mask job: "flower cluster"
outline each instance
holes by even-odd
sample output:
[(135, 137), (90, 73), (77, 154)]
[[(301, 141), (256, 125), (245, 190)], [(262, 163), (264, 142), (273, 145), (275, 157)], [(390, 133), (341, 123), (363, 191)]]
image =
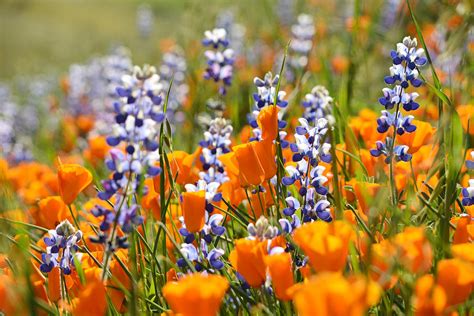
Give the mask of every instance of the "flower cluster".
[[(470, 179), (469, 182), (469, 187), (466, 187), (462, 189), (462, 204), (465, 206), (469, 206), (474, 205), (474, 179)], [(470, 169), (474, 169), (474, 151), (472, 151), (471, 154), (471, 159), (473, 160), (467, 160), (466, 162), (466, 166)]]
[(139, 33), (142, 38), (148, 38), (153, 30), (155, 19), (152, 8), (148, 5), (146, 4), (142, 4), (137, 8), (136, 17), (136, 22), (137, 28)]
[[(289, 175), (282, 179), (283, 184), (287, 186), (293, 185), (296, 181), (299, 185), (298, 194), (303, 200), (302, 206), (297, 198), (290, 196), (286, 198), (287, 207), (282, 211), (287, 216), (293, 216), (297, 210), (301, 209), (301, 213), (303, 222), (310, 222), (318, 218), (328, 222), (332, 220), (329, 210), (329, 203), (326, 197), (328, 190), (324, 185), (328, 180), (323, 174), (325, 167), (317, 164), (321, 161), (326, 162), (331, 162), (331, 156), (329, 152), (331, 145), (323, 141), (328, 129), (328, 121), (323, 118), (317, 119), (314, 126), (309, 124), (306, 119), (300, 117), (299, 121), (301, 125), (296, 128), (295, 138), (296, 143), (290, 144), (290, 148), (293, 153), (293, 161), (297, 166), (290, 165), (285, 168)], [(295, 222), (295, 217), (292, 222)]]
[(168, 99), (166, 115), (168, 120), (172, 123), (181, 123), (184, 119), (184, 113), (180, 112), (180, 108), (186, 100), (189, 91), (189, 87), (186, 81), (187, 64), (182, 52), (179, 48), (174, 48), (174, 49), (164, 54), (163, 53), (162, 62), (159, 68), (160, 76), (164, 91), (169, 91), (172, 80), (172, 84)]
[(200, 178), (208, 183), (215, 182), (221, 184), (227, 181), (228, 178), (222, 163), (218, 158), (222, 155), (230, 152), (230, 145), (231, 143), (230, 138), (233, 128), (225, 118), (216, 118), (210, 122), (209, 128), (204, 134), (204, 139), (198, 144), (202, 147), (202, 152), (200, 159), (203, 166), (203, 170), (200, 174)]
[(292, 37), (289, 48), (287, 79), (289, 82), (293, 82), (296, 78), (296, 72), (303, 69), (308, 65), (309, 55), (313, 45), (313, 38), (315, 33), (315, 29), (313, 19), (310, 15), (304, 14), (300, 14), (297, 18), (297, 24), (294, 24), (291, 28)]
[(233, 75), (234, 53), (233, 49), (227, 47), (229, 46), (229, 42), (227, 39), (227, 33), (225, 29), (214, 29), (211, 31), (206, 31), (204, 40), (202, 42), (204, 46), (214, 48), (211, 50), (206, 50), (204, 54), (207, 59), (207, 67), (204, 74), (204, 78), (208, 80), (212, 80), (217, 83), (221, 81), (222, 82), (219, 88), (219, 92), (222, 96), (226, 94), (226, 87), (231, 85)]
[[(264, 107), (275, 105), (281, 110), (286, 108), (288, 104), (288, 101), (284, 100), (286, 93), (285, 91), (279, 91), (276, 94), (278, 83), (280, 79), (279, 75), (273, 76), (271, 72), (268, 72), (263, 79), (256, 77), (254, 79), (254, 83), (257, 88), (257, 93), (253, 93), (253, 97), (255, 102), (254, 108), (251, 114), (248, 118), (248, 122), (253, 129), (253, 134), (252, 141), (257, 141), (261, 140), (262, 132), (258, 125), (257, 119), (260, 112)], [(280, 110), (278, 120), (278, 129), (284, 129), (287, 124), (282, 118), (283, 114)], [(283, 148), (287, 147), (288, 143), (283, 139), (287, 136), (285, 131), (280, 130), (279, 133)]]
[[(393, 137), (386, 137), (385, 142), (379, 141), (376, 142), (376, 148), (370, 151), (373, 157), (378, 157), (382, 155), (386, 157), (385, 162), (388, 163), (393, 159), (397, 161), (409, 161), (412, 155), (408, 153), (409, 148), (405, 145), (395, 145), (395, 139), (396, 135), (402, 135), (406, 132), (411, 133), (416, 130), (416, 126), (412, 124), (413, 116), (404, 117), (400, 111), (402, 106), (405, 111), (412, 111), (418, 109), (419, 105), (415, 100), (419, 94), (415, 92), (407, 92), (406, 90), (409, 86), (418, 87), (422, 84), (422, 80), (418, 78), (419, 74), (418, 68), (426, 64), (427, 60), (423, 57), (424, 49), (417, 49), (417, 40), (409, 37), (405, 37), (402, 42), (397, 44), (397, 50), (391, 52), (391, 57), (394, 65), (390, 69), (390, 75), (385, 77), (385, 84), (395, 85), (393, 88), (383, 88), (383, 96), (379, 100), (380, 104), (385, 107), (385, 111), (382, 111), (382, 115), (377, 121), (379, 133), (385, 133), (393, 126)], [(394, 115), (387, 111), (396, 108)]]
[(65, 220), (58, 225), (54, 230), (48, 230), (49, 237), (45, 237), (44, 241), (47, 247), (47, 252), (42, 254), (42, 263), (40, 266), (40, 270), (45, 273), (49, 273), (55, 267), (59, 267), (59, 268), (63, 274), (67, 275), (71, 274), (72, 268), (74, 268), (74, 258), (80, 259), (80, 255), (76, 253), (78, 249), (78, 243), (82, 238), (82, 233), (80, 230), (76, 231), (74, 227), (70, 224), (68, 220)]
[(334, 118), (332, 114), (332, 108), (333, 98), (329, 94), (328, 90), (324, 86), (318, 85), (313, 88), (309, 94), (306, 94), (304, 100), (302, 101), (302, 105), (304, 108), (303, 118), (307, 120), (309, 124), (315, 124), (316, 120), (323, 118), (327, 119), (329, 124), (332, 125), (334, 122)]
[(92, 240), (96, 242), (106, 243), (108, 250), (114, 251), (117, 245), (121, 247), (126, 247), (126, 238), (115, 236), (115, 229), (118, 224), (125, 233), (131, 232), (132, 226), (140, 224), (143, 220), (139, 215), (135, 199), (135, 195), (139, 189), (141, 179), (148, 176), (157, 176), (162, 170), (156, 166), (159, 159), (158, 146), (159, 126), (166, 116), (163, 112), (163, 95), (162, 86), (159, 82), (160, 78), (153, 67), (145, 66), (143, 68), (135, 67), (133, 74), (123, 76), (123, 85), (117, 88), (117, 93), (121, 101), (114, 104), (116, 115), (116, 123), (112, 129), (112, 135), (107, 137), (107, 143), (111, 146), (115, 147), (123, 144), (125, 148), (125, 153), (117, 148), (113, 148), (109, 151), (110, 156), (106, 161), (107, 168), (114, 173), (110, 179), (102, 181), (103, 191), (99, 192), (98, 197), (103, 200), (107, 200), (116, 195), (115, 205), (113, 209), (107, 209), (97, 205), (92, 214), (97, 217), (103, 217), (103, 221), (100, 227), (101, 231), (98, 237)]

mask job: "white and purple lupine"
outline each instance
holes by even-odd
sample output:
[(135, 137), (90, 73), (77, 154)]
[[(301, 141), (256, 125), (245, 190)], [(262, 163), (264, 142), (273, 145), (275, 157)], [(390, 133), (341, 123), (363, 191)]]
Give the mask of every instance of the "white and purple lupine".
[(58, 224), (56, 228), (48, 231), (50, 237), (45, 237), (44, 241), (47, 247), (46, 249), (46, 253), (42, 253), (42, 263), (40, 266), (40, 270), (44, 273), (49, 273), (55, 267), (59, 267), (59, 268), (63, 274), (67, 275), (71, 274), (73, 268), (75, 267), (74, 262), (74, 258), (80, 259), (80, 253), (78, 253), (78, 243), (82, 238), (82, 232), (79, 230), (76, 231), (74, 227), (70, 224), (68, 220), (66, 220)]
[(327, 119), (329, 124), (332, 125), (334, 122), (334, 118), (332, 114), (332, 110), (333, 98), (329, 94), (328, 90), (324, 86), (318, 85), (311, 90), (311, 93), (306, 94), (302, 102), (302, 105), (304, 109), (303, 117), (307, 120), (309, 124), (314, 124), (317, 119), (323, 118)]
[[(183, 257), (185, 257), (194, 267), (198, 272), (203, 271), (206, 267), (208, 272), (214, 272), (214, 270), (220, 270), (224, 268), (224, 264), (220, 259), (225, 253), (223, 249), (219, 248), (214, 248), (209, 251), (208, 248), (208, 243), (201, 238), (200, 247), (201, 247), (199, 252), (193, 244), (187, 243), (183, 243), (181, 246), (180, 251)], [(177, 263), (178, 267), (182, 268), (186, 268), (187, 266), (186, 260), (183, 258), (178, 258)], [(206, 261), (210, 266), (204, 266)]]
[(247, 238), (249, 239), (270, 240), (274, 238), (279, 235), (280, 231), (276, 226), (272, 226), (269, 222), (267, 218), (262, 215), (256, 222), (255, 224), (253, 223), (248, 224), (247, 231), (249, 235)]
[[(257, 93), (253, 93), (253, 97), (255, 102), (254, 108), (248, 119), (249, 124), (253, 129), (253, 137), (249, 140), (254, 141), (261, 140), (261, 136), (262, 132), (258, 125), (257, 120), (260, 111), (265, 107), (274, 105), (276, 100), (276, 104), (280, 110), (286, 108), (288, 104), (288, 101), (284, 100), (286, 93), (285, 91), (278, 91), (278, 95), (276, 92), (278, 84), (280, 79), (279, 75), (273, 76), (271, 72), (268, 72), (263, 79), (256, 77), (254, 79), (254, 83), (257, 88)], [(288, 146), (288, 142), (283, 139), (286, 137), (286, 132), (282, 130), (288, 125), (282, 118), (283, 116), (283, 111), (279, 111), (278, 126), (280, 130), (279, 133), (282, 147), (285, 148)]]
[(211, 50), (206, 50), (204, 54), (207, 60), (207, 66), (203, 77), (207, 80), (212, 80), (218, 84), (220, 81), (219, 93), (225, 96), (227, 87), (231, 85), (233, 74), (234, 56), (234, 52), (230, 47), (228, 49), (229, 43), (226, 30), (221, 28), (217, 28), (210, 31), (206, 31), (204, 40), (202, 42), (204, 46), (214, 48)]
[[(469, 182), (469, 186), (462, 189), (462, 204), (465, 206), (469, 206), (474, 205), (474, 179), (470, 179)], [(473, 160), (468, 160), (466, 161), (466, 165), (468, 169), (473, 169), (474, 171), (474, 151), (472, 151), (471, 154), (471, 159)]]
[[(295, 138), (296, 143), (290, 144), (290, 148), (293, 152), (293, 161), (296, 162), (296, 166), (287, 166), (285, 169), (288, 175), (282, 178), (282, 183), (287, 186), (293, 185), (296, 181), (301, 185), (298, 193), (303, 202), (302, 204), (297, 198), (290, 195), (286, 198), (287, 207), (282, 212), (287, 216), (293, 216), (297, 210), (301, 210), (302, 222), (308, 222), (319, 219), (329, 222), (332, 220), (329, 210), (330, 204), (326, 198), (328, 190), (324, 185), (328, 180), (323, 174), (325, 167), (319, 165), (320, 160), (327, 163), (331, 161), (330, 144), (324, 141), (328, 128), (328, 121), (323, 118), (318, 119), (312, 127), (305, 118), (299, 119), (301, 125), (296, 128)], [(286, 224), (286, 228), (291, 227)], [(295, 225), (295, 218), (293, 222)]]
[[(142, 178), (157, 176), (162, 170), (156, 166), (159, 160), (158, 147), (159, 128), (165, 117), (163, 110), (163, 92), (159, 77), (154, 67), (144, 66), (143, 68), (135, 67), (133, 74), (123, 76), (123, 84), (116, 89), (120, 102), (114, 103), (116, 124), (112, 127), (112, 135), (107, 137), (107, 143), (111, 146), (115, 147), (123, 144), (125, 148), (125, 153), (114, 147), (109, 152), (109, 156), (106, 160), (106, 165), (113, 174), (110, 179), (102, 181), (103, 190), (97, 194), (100, 199), (108, 200), (115, 195), (115, 205), (111, 209), (100, 206), (96, 206), (92, 213), (95, 217), (103, 217), (99, 235), (90, 241), (105, 244), (108, 251), (114, 251), (118, 248), (127, 248), (127, 235), (135, 227), (143, 222), (143, 218), (139, 214), (136, 197), (140, 193), (144, 196), (147, 192), (147, 188), (139, 192)], [(126, 235), (119, 237), (115, 232), (118, 225)]]
[(199, 145), (201, 146), (202, 152), (200, 159), (203, 166), (203, 171), (199, 173), (200, 178), (208, 183), (215, 182), (221, 184), (228, 181), (229, 179), (222, 163), (218, 158), (220, 156), (229, 152), (230, 152), (230, 148), (231, 142), (230, 138), (233, 130), (232, 126), (225, 118), (215, 118), (210, 122), (208, 130), (204, 132), (204, 140), (200, 141)]
[(315, 34), (315, 28), (313, 18), (307, 14), (300, 14), (297, 18), (297, 23), (291, 27), (292, 38), (289, 46), (288, 65), (286, 74), (288, 82), (294, 82), (296, 78), (296, 72), (305, 69), (308, 64), (309, 55), (313, 45), (313, 38)]
[(136, 21), (137, 29), (139, 33), (142, 38), (149, 38), (153, 30), (155, 19), (155, 17), (152, 9), (150, 5), (146, 4), (142, 4), (137, 8), (136, 17)]
[(182, 105), (186, 100), (189, 91), (189, 87), (186, 82), (187, 63), (180, 48), (176, 47), (174, 49), (163, 54), (162, 61), (159, 70), (161, 81), (163, 85), (163, 90), (167, 91), (171, 88), (168, 99), (167, 110), (166, 116), (170, 123), (174, 124), (183, 122), (185, 117), (184, 113), (180, 110)]
[[(418, 87), (424, 82), (419, 78), (419, 68), (426, 64), (427, 60), (424, 56), (424, 50), (421, 48), (417, 49), (417, 42), (416, 38), (405, 37), (402, 42), (397, 44), (397, 49), (391, 52), (391, 57), (394, 64), (390, 68), (390, 75), (385, 77), (385, 83), (394, 86), (383, 88), (383, 97), (379, 98), (379, 103), (385, 107), (381, 117), (377, 121), (379, 133), (384, 133), (393, 127), (393, 136), (386, 138), (385, 143), (381, 141), (376, 141), (376, 148), (370, 150), (371, 156), (378, 157), (382, 155), (386, 157), (385, 161), (388, 165), (394, 158), (397, 161), (410, 161), (412, 156), (408, 152), (409, 148), (404, 145), (395, 145), (395, 138), (397, 134), (402, 136), (405, 132), (410, 133), (416, 131), (416, 126), (412, 124), (413, 116), (409, 115), (405, 117), (400, 112), (402, 106), (405, 111), (410, 111), (418, 109), (419, 105), (415, 100), (419, 95), (415, 92), (405, 92), (409, 86)], [(396, 108), (393, 114), (387, 111)]]

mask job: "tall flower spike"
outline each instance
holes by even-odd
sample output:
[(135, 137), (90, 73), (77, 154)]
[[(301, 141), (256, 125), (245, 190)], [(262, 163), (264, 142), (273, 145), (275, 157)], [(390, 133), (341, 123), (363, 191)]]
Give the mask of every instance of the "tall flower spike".
[(223, 118), (215, 118), (210, 122), (208, 130), (204, 134), (204, 139), (199, 144), (202, 148), (202, 152), (200, 159), (203, 165), (203, 171), (199, 174), (201, 179), (208, 183), (215, 182), (221, 184), (228, 181), (229, 179), (222, 163), (218, 158), (220, 156), (229, 152), (230, 152), (230, 147), (231, 141), (230, 139), (233, 129), (229, 122)]
[(189, 87), (186, 82), (187, 63), (180, 48), (176, 47), (163, 55), (161, 65), (159, 69), (161, 81), (164, 91), (168, 91), (172, 81), (173, 81), (169, 95), (166, 115), (168, 120), (172, 123), (182, 123), (185, 117), (184, 113), (180, 109), (183, 104), (186, 100), (189, 91)]
[[(315, 122), (315, 126), (311, 126), (306, 119), (300, 118), (300, 126), (297, 127), (295, 135), (296, 143), (290, 145), (290, 148), (293, 152), (293, 161), (296, 162), (296, 166), (289, 165), (285, 168), (288, 175), (282, 179), (283, 184), (287, 186), (293, 185), (295, 182), (299, 183), (299, 196), (304, 200), (301, 205), (298, 199), (290, 195), (286, 199), (287, 207), (282, 212), (287, 216), (293, 216), (297, 210), (301, 209), (303, 222), (310, 222), (318, 218), (328, 222), (332, 220), (329, 210), (329, 203), (326, 197), (328, 190), (324, 185), (328, 180), (323, 174), (325, 168), (317, 164), (321, 161), (326, 162), (331, 162), (330, 149), (332, 145), (323, 142), (328, 129), (328, 121), (322, 117)], [(291, 231), (288, 223), (283, 223), (286, 227), (285, 231)], [(294, 223), (296, 219), (292, 219)]]
[(292, 39), (290, 43), (289, 50), (287, 73), (287, 80), (290, 82), (294, 82), (296, 78), (296, 72), (303, 69), (308, 65), (309, 55), (313, 45), (313, 39), (315, 32), (315, 28), (313, 18), (307, 14), (300, 14), (297, 18), (297, 23), (291, 27)]
[(202, 42), (204, 46), (211, 46), (214, 50), (206, 50), (204, 54), (207, 60), (207, 67), (204, 74), (204, 78), (207, 80), (212, 80), (217, 83), (221, 81), (219, 89), (219, 93), (222, 95), (226, 95), (226, 87), (231, 85), (233, 74), (234, 52), (231, 48), (227, 48), (229, 44), (227, 37), (227, 33), (225, 29), (214, 29), (211, 31), (206, 31), (204, 40)]
[[(121, 101), (114, 104), (116, 115), (112, 135), (106, 138), (109, 145), (115, 147), (123, 144), (125, 152), (117, 148), (112, 148), (109, 153), (109, 157), (106, 161), (107, 168), (113, 173), (111, 178), (103, 181), (103, 191), (99, 192), (98, 197), (103, 200), (107, 200), (115, 195), (115, 206), (110, 209), (98, 205), (92, 212), (95, 217), (103, 217), (99, 235), (90, 241), (104, 243), (108, 251), (114, 251), (118, 248), (128, 248), (127, 234), (136, 226), (142, 223), (143, 219), (139, 214), (136, 198), (137, 193), (147, 194), (146, 186), (141, 193), (140, 188), (141, 179), (158, 175), (162, 171), (157, 165), (159, 160), (158, 149), (159, 126), (165, 117), (163, 110), (163, 92), (159, 77), (156, 73), (155, 68), (146, 65), (142, 68), (136, 67), (132, 75), (123, 76), (123, 84), (115, 90)], [(122, 237), (116, 234), (116, 225), (125, 233)]]
[(317, 119), (323, 118), (327, 119), (329, 124), (332, 125), (334, 122), (334, 118), (332, 114), (332, 108), (333, 98), (329, 94), (328, 90), (323, 86), (319, 85), (314, 87), (311, 91), (311, 93), (307, 94), (302, 102), (302, 106), (304, 107), (304, 112), (303, 116), (310, 124), (314, 124)]
[[(380, 133), (386, 133), (393, 127), (393, 137), (386, 137), (385, 143), (377, 140), (375, 149), (371, 149), (370, 152), (374, 157), (385, 156), (385, 161), (388, 165), (393, 158), (397, 161), (407, 161), (411, 160), (411, 154), (408, 153), (409, 148), (404, 145), (395, 145), (395, 139), (396, 135), (402, 135), (406, 132), (411, 133), (416, 130), (416, 126), (412, 124), (414, 117), (410, 115), (404, 117), (400, 111), (402, 106), (405, 111), (410, 111), (418, 109), (419, 105), (415, 100), (419, 95), (415, 92), (405, 92), (409, 86), (418, 87), (423, 83), (419, 77), (419, 68), (426, 64), (427, 60), (423, 55), (425, 51), (421, 48), (417, 50), (417, 40), (409, 37), (405, 37), (402, 42), (397, 44), (397, 49), (391, 52), (391, 56), (393, 64), (390, 68), (390, 75), (385, 77), (385, 83), (394, 86), (383, 88), (383, 96), (379, 99), (379, 103), (385, 107), (380, 118), (377, 121), (377, 131)], [(388, 111), (395, 108), (395, 112), (393, 114)]]

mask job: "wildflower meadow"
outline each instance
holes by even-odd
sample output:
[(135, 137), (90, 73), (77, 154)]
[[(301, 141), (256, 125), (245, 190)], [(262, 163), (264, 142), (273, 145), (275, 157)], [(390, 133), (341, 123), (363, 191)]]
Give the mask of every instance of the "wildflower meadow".
[[(0, 7), (2, 41), (0, 75), (0, 315), (342, 315), (474, 315), (474, 4), (468, 0), (354, 0), (168, 1), (108, 1), (6, 0)], [(50, 31), (42, 32), (52, 22), (61, 20)]]

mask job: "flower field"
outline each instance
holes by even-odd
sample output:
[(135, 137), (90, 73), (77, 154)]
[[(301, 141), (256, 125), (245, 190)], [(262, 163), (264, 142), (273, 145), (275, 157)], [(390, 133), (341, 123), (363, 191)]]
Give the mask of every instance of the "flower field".
[[(467, 0), (263, 1), (180, 3), (171, 1), (118, 2), (55, 2), (68, 13), (77, 10), (69, 22), (51, 13), (51, 20), (63, 23), (66, 31), (30, 36), (64, 43), (77, 37), (76, 46), (58, 44), (54, 49), (36, 45), (23, 53), (15, 53), (7, 47), (20, 47), (27, 40), (20, 28), (15, 40), (13, 12), (19, 16), (19, 24), (30, 30), (51, 23), (33, 15), (46, 12), (36, 0), (0, 3), (0, 15), (9, 29), (5, 34), (4, 64), (0, 72), (0, 315), (389, 315), (474, 315), (474, 46), (473, 3)], [(86, 23), (81, 14), (101, 15), (104, 23)], [(55, 1), (44, 1), (45, 9)], [(73, 29), (73, 20), (82, 21)]]

